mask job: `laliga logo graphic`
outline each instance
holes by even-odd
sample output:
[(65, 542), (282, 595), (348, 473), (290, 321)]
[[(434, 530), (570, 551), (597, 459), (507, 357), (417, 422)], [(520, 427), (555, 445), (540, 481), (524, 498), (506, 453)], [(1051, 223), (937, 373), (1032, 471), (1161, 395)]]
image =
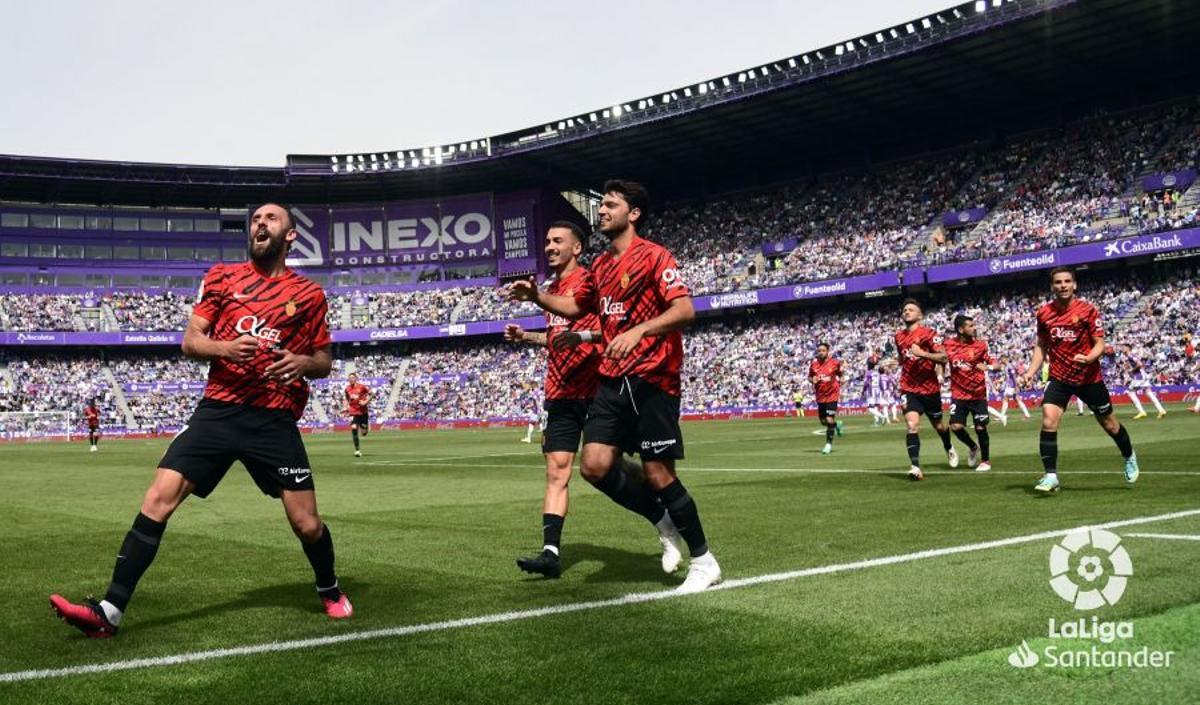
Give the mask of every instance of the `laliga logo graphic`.
[(971, 218), (971, 213), (968, 211), (963, 211), (958, 214), (958, 218), (961, 223), (967, 223)]
[(299, 209), (293, 207), (290, 212), (296, 225), (297, 237), (292, 243), (286, 262), (287, 266), (316, 266), (324, 263), (321, 249), (320, 240), (310, 232), (315, 222)]
[(1003, 268), (1003, 264), (1001, 260), (998, 259), (994, 259), (989, 262), (989, 268), (992, 273), (999, 273)]
[[(1128, 578), (1133, 574), (1132, 562), (1128, 553), (1120, 543), (1120, 537), (1113, 533), (1102, 529), (1085, 529), (1070, 533), (1051, 549), (1050, 556), (1051, 587), (1059, 597), (1073, 604), (1077, 610), (1086, 611), (1117, 603), (1125, 591)], [(1105, 570), (1105, 558), (1111, 570)], [(1076, 557), (1074, 571), (1070, 568)]]

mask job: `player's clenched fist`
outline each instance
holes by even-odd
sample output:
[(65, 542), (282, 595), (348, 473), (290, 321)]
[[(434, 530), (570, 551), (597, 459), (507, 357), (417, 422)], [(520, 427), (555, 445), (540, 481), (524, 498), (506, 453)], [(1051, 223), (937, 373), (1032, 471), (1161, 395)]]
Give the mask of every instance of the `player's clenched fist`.
[(224, 357), (232, 361), (242, 363), (249, 362), (255, 355), (259, 346), (259, 340), (250, 334), (243, 334), (234, 340), (226, 342)]

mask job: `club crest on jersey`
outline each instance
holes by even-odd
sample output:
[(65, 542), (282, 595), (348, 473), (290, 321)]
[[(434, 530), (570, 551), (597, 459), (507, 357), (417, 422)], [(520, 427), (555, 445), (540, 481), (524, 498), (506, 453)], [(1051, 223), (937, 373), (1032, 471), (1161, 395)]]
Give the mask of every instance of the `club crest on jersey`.
[(620, 285), (622, 289), (628, 288), (631, 282), (630, 274), (626, 271), (622, 276), (620, 280)]
[(296, 314), (298, 307), (294, 300), (290, 299), (285, 306), (285, 312), (287, 316), (292, 316)]

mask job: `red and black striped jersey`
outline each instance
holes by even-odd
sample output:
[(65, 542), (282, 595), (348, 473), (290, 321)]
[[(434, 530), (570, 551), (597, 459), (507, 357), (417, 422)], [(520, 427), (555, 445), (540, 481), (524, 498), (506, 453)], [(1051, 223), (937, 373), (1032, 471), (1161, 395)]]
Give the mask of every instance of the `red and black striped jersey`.
[(842, 366), (841, 361), (830, 357), (823, 361), (814, 358), (810, 363), (809, 370), (809, 377), (814, 389), (815, 396), (818, 403), (837, 403), (840, 399), (840, 380), (842, 373)]
[(344, 396), (347, 403), (348, 410), (351, 415), (359, 415), (368, 413), (368, 407), (371, 396), (370, 388), (360, 382), (347, 385), (344, 391)]
[(1102, 371), (1098, 360), (1084, 366), (1074, 361), (1074, 355), (1088, 355), (1098, 339), (1105, 337), (1099, 313), (1095, 305), (1074, 297), (1067, 306), (1060, 309), (1055, 302), (1046, 303), (1037, 310), (1037, 338), (1050, 365), (1049, 378), (1071, 385), (1080, 385), (1102, 381)]
[[(666, 248), (635, 235), (628, 249), (619, 258), (607, 250), (597, 258), (592, 266), (598, 289), (600, 315), (606, 344), (622, 333), (665, 312), (673, 300), (690, 295), (689, 289), (681, 280), (676, 260)], [(600, 375), (607, 377), (637, 376), (675, 396), (681, 394), (680, 375), (683, 358), (682, 335), (678, 330), (662, 335), (643, 337), (638, 346), (622, 359), (604, 358), (599, 369)]]
[(584, 343), (556, 351), (552, 345), (555, 338), (563, 333), (600, 330), (600, 318), (595, 312), (597, 292), (595, 280), (591, 272), (583, 267), (577, 267), (565, 276), (552, 282), (547, 289), (548, 294), (574, 298), (580, 308), (589, 312), (573, 320), (546, 312), (546, 340), (549, 354), (545, 382), (545, 399), (590, 399), (594, 397), (598, 383), (598, 374), (601, 358), (601, 348), (596, 343)]
[(273, 350), (284, 349), (295, 354), (310, 355), (317, 349), (329, 346), (331, 339), (326, 322), (327, 303), (323, 290), (314, 282), (290, 270), (276, 277), (268, 277), (259, 272), (250, 261), (238, 264), (217, 264), (206, 273), (193, 313), (210, 321), (209, 338), (220, 341), (233, 340), (246, 333), (259, 340), (259, 349), (250, 361), (243, 364), (223, 358), (213, 359), (210, 363), (208, 382), (203, 396), (215, 400), (261, 407), (290, 410), (297, 420), (301, 417), (309, 396), (309, 386), (303, 378), (285, 382), (265, 379), (264, 370), (278, 359)]
[(972, 401), (987, 399), (986, 371), (978, 366), (994, 364), (985, 341), (976, 339), (968, 343), (955, 336), (946, 340), (944, 345), (947, 356), (951, 385), (951, 399)]
[(90, 406), (85, 406), (83, 412), (87, 424), (89, 428), (98, 428), (99, 424), (99, 410)]
[(942, 337), (926, 326), (918, 325), (911, 330), (901, 330), (896, 332), (894, 338), (901, 366), (900, 387), (901, 392), (926, 395), (939, 394), (941, 387), (937, 373), (937, 364), (931, 360), (913, 356), (909, 350), (915, 343), (924, 352), (940, 352), (942, 348)]

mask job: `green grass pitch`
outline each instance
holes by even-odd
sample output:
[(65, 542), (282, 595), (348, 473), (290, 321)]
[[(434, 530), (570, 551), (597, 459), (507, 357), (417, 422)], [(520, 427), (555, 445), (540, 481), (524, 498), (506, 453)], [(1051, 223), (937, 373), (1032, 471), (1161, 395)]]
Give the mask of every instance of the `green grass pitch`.
[[(564, 537), (562, 579), (549, 581), (520, 574), (513, 559), (539, 550), (543, 470), (538, 447), (519, 443), (523, 429), (372, 433), (363, 443), (365, 458), (354, 459), (348, 434), (308, 437), (321, 510), (335, 537), (340, 577), (357, 610), (352, 619), (334, 624), (321, 613), (307, 564), (277, 502), (262, 496), (238, 465), (209, 500), (189, 499), (171, 520), (156, 562), (143, 579), (117, 639), (92, 642), (53, 618), (45, 598), (54, 590), (76, 599), (105, 589), (114, 556), (168, 440), (105, 441), (96, 455), (84, 443), (0, 445), (4, 615), (0, 657), (0, 703), (654, 703), (1193, 703), (1200, 685), (1200, 541), (1130, 536), (1136, 532), (1200, 537), (1200, 514), (1116, 528), (1135, 565), (1121, 601), (1092, 613), (1077, 612), (1050, 589), (1048, 557), (1054, 538), (762, 582), (744, 579), (1200, 508), (1200, 419), (1174, 404), (1167, 418), (1129, 421), (1130, 410), (1120, 407), (1141, 461), (1142, 477), (1134, 488), (1125, 486), (1115, 445), (1091, 419), (1067, 415), (1060, 433), (1060, 494), (1041, 498), (1030, 491), (1040, 474), (1037, 420), (992, 426), (994, 472), (947, 469), (936, 435), (923, 425), (924, 483), (908, 483), (902, 427), (872, 428), (864, 417), (847, 418), (847, 432), (827, 458), (813, 418), (685, 423), (687, 455), (679, 470), (701, 509), (711, 544), (732, 587), (696, 596), (622, 601), (621, 596), (669, 590), (683, 578), (661, 574), (654, 531), (576, 477)], [(1093, 616), (1134, 622), (1135, 636), (1110, 646), (1175, 651), (1170, 669), (1012, 667), (1007, 658), (1024, 639), (1036, 652), (1051, 644), (1047, 623)], [(273, 643), (285, 649), (169, 665), (130, 661)], [(116, 663), (129, 669), (33, 679), (10, 674)], [(452, 623), (456, 620), (557, 607), (483, 623)], [(432, 624), (406, 632), (371, 631)], [(354, 636), (306, 645), (294, 641)], [(1090, 649), (1095, 639), (1064, 645)]]

